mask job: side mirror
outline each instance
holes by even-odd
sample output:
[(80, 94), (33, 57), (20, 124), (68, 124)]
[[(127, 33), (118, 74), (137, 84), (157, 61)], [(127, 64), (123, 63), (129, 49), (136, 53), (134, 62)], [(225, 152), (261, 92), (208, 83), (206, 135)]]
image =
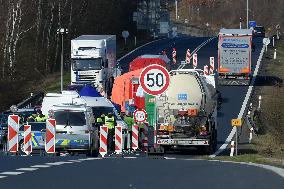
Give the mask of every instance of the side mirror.
[(108, 60), (107, 58), (104, 64), (104, 67), (107, 68), (108, 68)]

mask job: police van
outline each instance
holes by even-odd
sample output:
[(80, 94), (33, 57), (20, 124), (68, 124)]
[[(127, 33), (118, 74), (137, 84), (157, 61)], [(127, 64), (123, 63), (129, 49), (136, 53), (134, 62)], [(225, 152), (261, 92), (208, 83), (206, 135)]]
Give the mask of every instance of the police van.
[(75, 104), (72, 103), (68, 104), (53, 105), (51, 109), (50, 114), (56, 121), (56, 151), (59, 152), (64, 151), (71, 152), (76, 152), (80, 153), (81, 152), (86, 153), (92, 156), (97, 156), (98, 154), (99, 144), (98, 127), (96, 127), (92, 109), (84, 104)]

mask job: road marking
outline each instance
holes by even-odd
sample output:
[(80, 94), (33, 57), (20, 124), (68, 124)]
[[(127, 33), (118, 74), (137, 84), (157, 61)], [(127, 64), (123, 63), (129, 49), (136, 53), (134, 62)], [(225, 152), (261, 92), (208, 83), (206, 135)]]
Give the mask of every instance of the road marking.
[(141, 48), (142, 48), (152, 43), (163, 40), (164, 39), (166, 38), (161, 38), (163, 39), (159, 39), (152, 41), (149, 42), (136, 48), (123, 56), (117, 60), (119, 62), (123, 59), (125, 58), (134, 52), (140, 49)]
[(164, 159), (169, 160), (173, 160), (177, 158), (172, 157), (164, 157)]
[(137, 157), (125, 157), (123, 158), (130, 159), (137, 159)]
[(0, 176), (0, 179), (8, 177), (6, 176)]
[(29, 167), (33, 168), (47, 168), (52, 166), (49, 165), (36, 165), (32, 166)]
[(39, 168), (20, 168), (15, 170), (19, 171), (34, 171), (38, 169)]
[(83, 161), (87, 161), (87, 158), (83, 159), (79, 159), (77, 160)]
[(44, 164), (51, 165), (58, 165), (67, 164), (71, 164), (75, 162), (71, 162), (67, 161), (69, 162), (58, 162), (50, 163), (46, 163)]
[(69, 160), (67, 161), (74, 162), (78, 162), (79, 163), (83, 161), (78, 160)]
[(85, 161), (96, 160), (101, 160), (103, 158), (86, 158)]
[(25, 173), (26, 172), (4, 172), (0, 173), (0, 174), (7, 175), (17, 175)]
[[(246, 94), (245, 99), (243, 103), (240, 111), (238, 115), (238, 119), (240, 119), (242, 118), (245, 111), (246, 107), (251, 95), (254, 85), (255, 79), (258, 73), (258, 72), (261, 62), (265, 50), (265, 46), (264, 45), (261, 51), (258, 59), (257, 62), (256, 68), (255, 68), (252, 81)], [(225, 150), (231, 141), (234, 136), (236, 132), (236, 127), (233, 127), (231, 131), (224, 144), (213, 154), (208, 157), (213, 158), (215, 157)]]

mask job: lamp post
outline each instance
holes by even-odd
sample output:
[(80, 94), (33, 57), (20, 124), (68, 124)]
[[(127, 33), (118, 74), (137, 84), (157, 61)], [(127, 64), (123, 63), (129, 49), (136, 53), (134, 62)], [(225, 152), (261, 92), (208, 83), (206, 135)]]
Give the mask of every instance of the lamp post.
[(68, 34), (68, 29), (64, 28), (61, 28), (57, 29), (57, 34), (60, 35), (61, 35), (61, 93), (63, 90), (63, 63), (64, 59), (63, 61), (64, 49), (63, 43), (64, 37), (63, 39), (64, 34)]
[(247, 0), (247, 30), (249, 26), (249, 1)]

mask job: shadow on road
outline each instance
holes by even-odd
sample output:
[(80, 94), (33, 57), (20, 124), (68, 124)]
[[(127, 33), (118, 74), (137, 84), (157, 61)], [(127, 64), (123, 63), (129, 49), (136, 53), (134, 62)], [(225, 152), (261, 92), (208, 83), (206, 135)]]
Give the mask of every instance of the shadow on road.
[(255, 81), (255, 85), (258, 86), (276, 86), (280, 87), (282, 86), (283, 80), (281, 78), (274, 76), (257, 76)]

